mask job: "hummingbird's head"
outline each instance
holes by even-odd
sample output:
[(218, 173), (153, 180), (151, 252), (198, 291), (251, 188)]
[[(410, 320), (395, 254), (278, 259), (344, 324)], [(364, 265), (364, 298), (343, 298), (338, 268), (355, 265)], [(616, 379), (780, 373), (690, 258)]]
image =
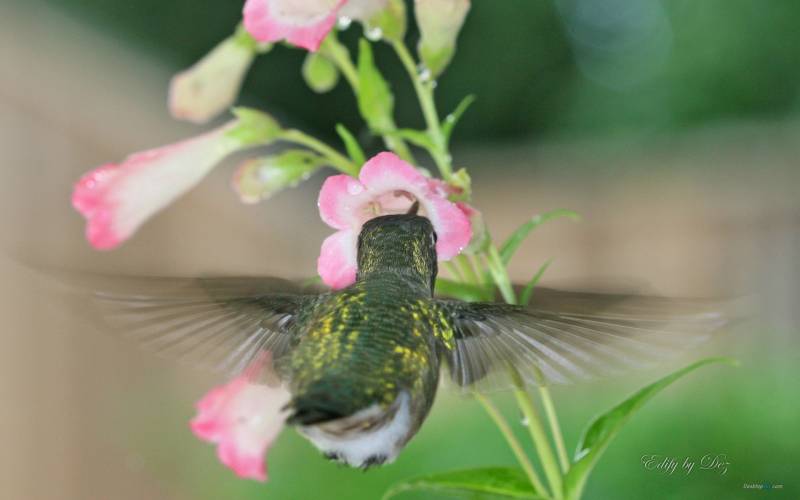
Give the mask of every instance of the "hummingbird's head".
[(394, 272), (433, 289), (435, 279), (438, 272), (436, 246), (437, 236), (429, 219), (412, 213), (380, 216), (367, 221), (363, 226), (358, 239), (357, 259), (359, 280), (372, 274), (384, 272)]

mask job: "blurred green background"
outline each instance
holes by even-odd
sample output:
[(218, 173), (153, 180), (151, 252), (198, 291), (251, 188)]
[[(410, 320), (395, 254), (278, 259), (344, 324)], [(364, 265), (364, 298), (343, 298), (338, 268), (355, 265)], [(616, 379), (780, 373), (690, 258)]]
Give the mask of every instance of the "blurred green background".
[[(645, 383), (690, 360), (711, 354), (734, 355), (743, 367), (708, 366), (682, 380), (647, 405), (612, 444), (588, 484), (586, 499), (800, 497), (797, 381), (800, 375), (800, 120), (800, 3), (789, 0), (638, 0), (474, 0), (454, 62), (436, 87), (440, 111), (451, 110), (466, 93), (479, 97), (455, 132), (455, 159), (475, 174), (476, 200), (497, 236), (505, 236), (529, 214), (565, 206), (583, 213), (584, 223), (555, 222), (537, 232), (511, 267), (516, 279), (527, 279), (548, 256), (557, 258), (543, 281), (552, 285), (619, 282), (673, 295), (748, 296), (754, 304), (753, 314), (698, 351), (658, 370), (553, 391), (570, 450), (587, 420)], [(168, 76), (193, 63), (235, 27), (242, 2), (55, 0), (7, 1), (0, 7), (3, 29), (0, 35), (0, 148), (3, 152), (0, 216), (8, 246), (66, 267), (163, 274), (256, 273), (302, 276), (312, 273), (320, 240), (328, 233), (313, 204), (322, 176), (256, 207), (242, 207), (227, 189), (232, 164), (219, 168), (195, 191), (148, 224), (130, 243), (114, 253), (95, 253), (82, 241), (82, 220), (67, 208), (71, 185), (83, 171), (135, 151), (197, 133), (197, 127), (170, 122), (165, 105)], [(430, 419), (394, 465), (365, 473), (331, 465), (292, 430), (283, 434), (269, 455), (270, 482), (265, 485), (238, 480), (215, 460), (213, 448), (194, 439), (186, 426), (196, 399), (219, 380), (145, 355), (80, 323), (67, 300), (45, 298), (23, 269), (3, 260), (0, 296), (8, 323), (2, 338), (2, 386), (0, 497), (12, 499), (256, 499), (377, 498), (397, 479), (467, 466), (514, 465), (514, 459), (495, 427), (474, 401), (442, 391)], [(299, 73), (303, 52), (280, 46), (254, 64), (240, 101), (263, 109), (334, 143), (333, 124), (343, 121), (373, 152), (380, 147), (355, 115), (352, 95), (343, 83), (322, 97), (308, 90)], [(726, 475), (704, 470), (668, 475), (643, 469), (640, 457), (653, 454), (698, 460), (705, 455), (725, 454), (731, 464)], [(378, 47), (378, 62), (397, 92), (397, 121), (406, 127), (422, 124), (410, 87), (388, 49)], [(521, 419), (507, 394), (496, 397), (512, 423)], [(755, 491), (742, 488), (745, 483), (783, 484), (782, 490)], [(361, 30), (356, 24), (342, 35), (352, 47)], [(514, 426), (521, 440), (527, 442), (524, 426)]]

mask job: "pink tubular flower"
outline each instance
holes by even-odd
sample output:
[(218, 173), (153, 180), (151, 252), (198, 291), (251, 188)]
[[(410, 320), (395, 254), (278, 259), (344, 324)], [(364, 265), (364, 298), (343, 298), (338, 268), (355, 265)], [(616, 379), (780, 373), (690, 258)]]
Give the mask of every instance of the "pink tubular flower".
[(236, 141), (226, 137), (226, 132), (237, 122), (230, 122), (223, 126), (200, 136), (174, 144), (131, 155), (120, 164), (107, 164), (85, 174), (75, 185), (72, 197), (73, 207), (86, 218), (86, 238), (95, 249), (105, 250), (114, 248), (127, 239), (150, 217), (197, 184), (220, 160), (239, 146)]
[(248, 32), (257, 40), (261, 42), (272, 42), (284, 39), (288, 42), (311, 51), (316, 51), (325, 37), (332, 28), (336, 22), (339, 10), (347, 0), (247, 0), (244, 6), (243, 15), (243, 23)]
[(283, 40), (313, 52), (317, 50), (340, 16), (352, 19), (365, 20), (376, 13), (385, 6), (388, 0), (246, 0), (243, 12), (243, 20), (245, 28), (259, 42), (271, 42)]
[(421, 209), (430, 220), (438, 237), (436, 248), (439, 260), (448, 260), (457, 255), (470, 241), (472, 233), (468, 217), (456, 204), (449, 201), (443, 183), (426, 177), (413, 167), (392, 153), (383, 152), (368, 160), (361, 170), (358, 179), (345, 175), (338, 175), (327, 178), (320, 192), (318, 203), (322, 220), (331, 227), (339, 230), (323, 242), (318, 262), (318, 271), (324, 282), (335, 289), (346, 287), (356, 280), (356, 248), (358, 234), (364, 222), (377, 216), (398, 213), (406, 213), (414, 201), (419, 201)]
[(285, 415), (282, 409), (290, 398), (289, 392), (283, 388), (251, 383), (254, 378), (252, 373), (246, 373), (225, 385), (217, 387), (208, 392), (197, 404), (198, 414), (190, 421), (190, 426), (195, 435), (200, 439), (217, 445), (217, 452), (219, 460), (241, 477), (263, 481), (267, 480), (265, 457), (267, 451), (284, 426)]

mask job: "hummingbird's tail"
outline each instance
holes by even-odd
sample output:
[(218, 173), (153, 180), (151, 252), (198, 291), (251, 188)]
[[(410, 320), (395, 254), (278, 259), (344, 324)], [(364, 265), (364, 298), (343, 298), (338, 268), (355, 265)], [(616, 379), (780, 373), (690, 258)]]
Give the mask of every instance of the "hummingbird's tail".
[(286, 421), (289, 425), (306, 426), (314, 425), (342, 418), (346, 416), (341, 414), (335, 409), (318, 404), (318, 402), (304, 402), (292, 401), (289, 406), (293, 411)]
[(341, 402), (334, 398), (331, 391), (318, 386), (317, 390), (308, 391), (294, 397), (286, 407), (292, 412), (287, 419), (287, 423), (291, 425), (305, 426), (309, 426), (343, 418), (348, 416), (348, 412), (343, 408)]

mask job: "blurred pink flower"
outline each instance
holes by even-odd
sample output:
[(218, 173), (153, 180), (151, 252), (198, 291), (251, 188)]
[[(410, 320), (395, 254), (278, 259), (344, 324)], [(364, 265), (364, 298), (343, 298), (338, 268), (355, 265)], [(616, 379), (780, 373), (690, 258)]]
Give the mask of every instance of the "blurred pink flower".
[(270, 362), (268, 356), (259, 361), (245, 373), (225, 385), (217, 387), (208, 392), (196, 405), (198, 413), (190, 422), (191, 429), (198, 438), (217, 445), (217, 453), (220, 461), (241, 477), (264, 481), (268, 480), (265, 459), (266, 453), (284, 426), (285, 414), (281, 409), (289, 402), (290, 394), (285, 388), (252, 383), (257, 377), (264, 364)]
[(436, 248), (439, 260), (448, 260), (460, 253), (469, 243), (472, 235), (469, 218), (457, 205), (447, 199), (448, 191), (444, 182), (428, 178), (393, 153), (383, 152), (368, 160), (362, 168), (358, 179), (345, 175), (338, 175), (327, 178), (321, 189), (318, 202), (321, 218), (325, 223), (339, 231), (330, 236), (323, 242), (318, 262), (318, 271), (324, 282), (335, 289), (346, 287), (356, 281), (356, 250), (358, 234), (364, 222), (377, 216), (407, 212), (415, 200), (419, 201), (421, 209), (430, 220), (438, 237)]
[(259, 42), (271, 42), (283, 40), (313, 52), (317, 50), (324, 39), (334, 26), (339, 16), (364, 21), (385, 6), (388, 0), (246, 0), (243, 12), (244, 27)]
[(95, 249), (105, 250), (114, 248), (131, 236), (145, 221), (198, 183), (220, 160), (240, 146), (236, 140), (226, 137), (226, 132), (235, 125), (237, 121), (232, 121), (223, 126), (200, 136), (170, 145), (131, 155), (120, 164), (107, 164), (85, 174), (75, 185), (72, 197), (72, 206), (86, 218), (86, 238)]

